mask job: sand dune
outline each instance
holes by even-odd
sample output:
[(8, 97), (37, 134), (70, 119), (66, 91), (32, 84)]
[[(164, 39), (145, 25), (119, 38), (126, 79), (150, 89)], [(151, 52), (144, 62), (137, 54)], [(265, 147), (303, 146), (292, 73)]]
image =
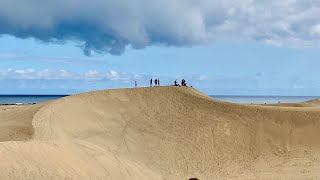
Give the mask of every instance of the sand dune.
[(290, 107), (320, 107), (320, 99), (314, 99), (316, 100), (305, 101), (307, 102), (295, 103), (285, 103), (269, 104), (260, 104), (263, 106), (275, 106)]
[(42, 105), (26, 106), (17, 106), (11, 105), (9, 106), (0, 106), (0, 142), (7, 141), (18, 141), (31, 139), (32, 135), (33, 135), (34, 131), (32, 124), (33, 115), (40, 109)]
[(317, 101), (307, 102), (314, 107), (291, 107), (248, 105), (235, 104), (218, 101), (192, 88), (176, 87), (158, 87), (154, 88), (123, 89), (92, 92), (67, 97), (41, 105), (22, 107), (5, 110), (0, 109), (0, 179), (61, 179), (65, 178), (76, 179), (187, 179), (193, 177), (203, 179), (319, 179), (320, 175), (320, 108), (316, 107)]

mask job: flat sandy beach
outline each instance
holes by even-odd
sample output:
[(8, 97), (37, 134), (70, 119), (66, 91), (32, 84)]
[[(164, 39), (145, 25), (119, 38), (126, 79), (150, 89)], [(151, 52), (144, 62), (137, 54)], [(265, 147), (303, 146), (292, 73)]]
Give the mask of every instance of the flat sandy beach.
[(162, 180), (198, 178), (202, 180), (207, 179), (320, 179), (320, 100), (315, 100), (301, 103), (266, 105), (245, 105), (229, 103), (216, 100), (195, 89), (188, 87), (156, 87), (152, 88), (119, 89), (91, 92), (67, 97), (41, 104), (24, 106), (0, 106), (0, 179), (140, 179), (157, 179)]

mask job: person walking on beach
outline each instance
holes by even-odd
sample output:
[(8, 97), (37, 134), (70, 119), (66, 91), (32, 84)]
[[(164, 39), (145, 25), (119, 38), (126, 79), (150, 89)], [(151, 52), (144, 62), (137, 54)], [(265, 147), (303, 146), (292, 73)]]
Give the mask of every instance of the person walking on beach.
[(135, 81), (135, 88), (137, 88), (137, 81)]
[(160, 79), (158, 77), (158, 81), (156, 82), (158, 82), (158, 86), (160, 86)]
[(150, 87), (152, 87), (153, 81), (152, 77), (150, 80)]
[(159, 85), (158, 84), (158, 82), (156, 78), (155, 80), (155, 86)]

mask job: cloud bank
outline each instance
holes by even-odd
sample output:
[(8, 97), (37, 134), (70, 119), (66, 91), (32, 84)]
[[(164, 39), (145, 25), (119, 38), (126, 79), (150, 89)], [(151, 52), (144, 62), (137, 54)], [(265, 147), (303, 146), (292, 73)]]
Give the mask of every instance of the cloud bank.
[(99, 72), (95, 70), (88, 70), (90, 71), (79, 73), (81, 72), (76, 72), (68, 71), (63, 69), (57, 70), (52, 70), (46, 69), (42, 70), (26, 69), (8, 69), (4, 70), (0, 70), (0, 79), (4, 79), (25, 80), (92, 80), (115, 81), (129, 81), (133, 79), (134, 79), (134, 75), (129, 74), (115, 71), (114, 70), (110, 70), (106, 72)]
[(190, 46), (209, 43), (218, 40), (242, 40), (256, 41), (278, 46), (302, 47), (318, 45), (320, 36), (320, 0), (314, 0), (226, 0), (222, 1), (218, 0), (57, 0), (53, 1), (45, 0), (30, 0), (26, 1), (16, 0), (0, 0), (0, 34), (6, 34), (21, 38), (35, 38), (41, 41), (59, 43), (67, 41), (74, 41), (83, 49), (85, 54), (89, 55), (93, 52), (119, 55), (123, 53), (128, 45), (138, 49), (153, 45), (170, 46)]
[(71, 94), (102, 89), (135, 87), (134, 86), (136, 80), (139, 87), (149, 87), (150, 78), (160, 78), (162, 85), (172, 85), (176, 78), (180, 84), (182, 78), (186, 79), (188, 84), (200, 89), (205, 92), (211, 94), (238, 95), (289, 95), (297, 96), (302, 94), (309, 95), (318, 95), (320, 87), (318, 80), (308, 80), (299, 76), (289, 77), (282, 77), (272, 74), (265, 74), (260, 72), (246, 76), (230, 75), (227, 76), (223, 75), (212, 77), (203, 74), (183, 75), (173, 75), (171, 76), (151, 74), (136, 74), (118, 71), (114, 70), (104, 71), (91, 70), (83, 72), (76, 72), (62, 69), (58, 70), (46, 69), (41, 70), (27, 69), (13, 69), (0, 69), (0, 91), (3, 94), (55, 94), (58, 92), (64, 94)]

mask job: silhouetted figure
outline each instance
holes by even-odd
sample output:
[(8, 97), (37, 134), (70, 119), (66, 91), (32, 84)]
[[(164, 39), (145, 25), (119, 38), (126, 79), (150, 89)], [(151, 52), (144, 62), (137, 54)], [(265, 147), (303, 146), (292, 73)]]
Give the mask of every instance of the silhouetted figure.
[(182, 79), (181, 84), (183, 86), (187, 86), (187, 84), (185, 80), (186, 79)]
[(155, 81), (155, 86), (157, 86), (158, 82), (156, 78)]
[(150, 87), (152, 87), (153, 81), (152, 77), (150, 80)]
[(137, 81), (135, 81), (135, 88), (137, 88)]
[(174, 82), (174, 86), (179, 86), (178, 82), (177, 84), (177, 78)]
[(158, 85), (159, 87), (160, 85), (160, 81), (159, 77), (157, 81)]

